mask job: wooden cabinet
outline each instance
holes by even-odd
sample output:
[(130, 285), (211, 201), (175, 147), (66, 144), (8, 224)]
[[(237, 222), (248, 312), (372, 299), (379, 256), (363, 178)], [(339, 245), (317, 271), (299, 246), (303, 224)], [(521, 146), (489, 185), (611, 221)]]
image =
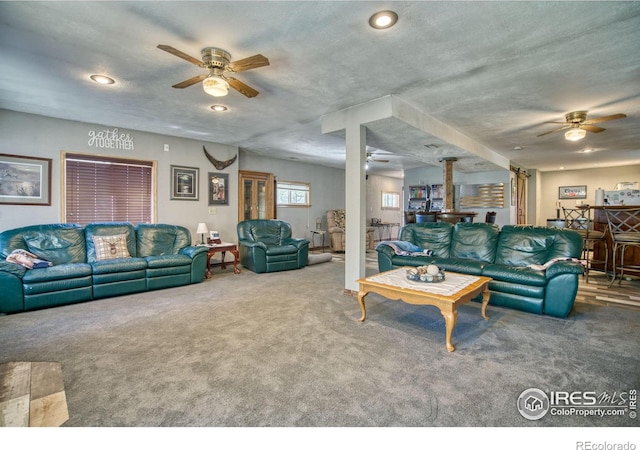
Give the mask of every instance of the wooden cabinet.
[(275, 219), (275, 180), (273, 174), (260, 172), (248, 171), (239, 171), (239, 221), (254, 219)]

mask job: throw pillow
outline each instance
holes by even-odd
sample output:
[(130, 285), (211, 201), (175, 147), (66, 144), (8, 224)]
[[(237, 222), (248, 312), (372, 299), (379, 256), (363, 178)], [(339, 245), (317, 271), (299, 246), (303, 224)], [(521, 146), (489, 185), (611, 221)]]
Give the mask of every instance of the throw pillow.
[(126, 258), (130, 257), (127, 247), (127, 242), (125, 233), (120, 235), (106, 236), (93, 236), (92, 238), (94, 243), (96, 255), (96, 261), (119, 258)]
[(346, 214), (345, 210), (335, 210), (334, 214), (335, 226), (339, 228), (345, 229), (346, 227)]

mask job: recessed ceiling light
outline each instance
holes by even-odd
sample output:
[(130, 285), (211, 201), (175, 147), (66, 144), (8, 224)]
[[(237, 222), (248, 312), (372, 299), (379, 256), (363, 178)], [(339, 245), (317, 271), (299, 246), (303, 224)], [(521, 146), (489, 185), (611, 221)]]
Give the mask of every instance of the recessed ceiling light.
[(585, 149), (581, 152), (586, 153), (590, 153), (594, 151), (594, 149), (588, 148), (586, 149)]
[(393, 11), (387, 10), (385, 11), (381, 11), (374, 14), (370, 17), (369, 22), (370, 26), (377, 29), (384, 29), (392, 27), (396, 23), (398, 19), (398, 15)]
[(523, 147), (519, 146), (517, 146), (512, 149), (515, 151), (522, 151), (523, 149)]
[(91, 79), (95, 82), (100, 84), (107, 85), (114, 84), (115, 80), (109, 77), (102, 75), (95, 74), (90, 76), (90, 80)]
[(211, 106), (211, 109), (217, 112), (223, 112), (228, 110), (228, 108), (226, 106), (218, 104)]

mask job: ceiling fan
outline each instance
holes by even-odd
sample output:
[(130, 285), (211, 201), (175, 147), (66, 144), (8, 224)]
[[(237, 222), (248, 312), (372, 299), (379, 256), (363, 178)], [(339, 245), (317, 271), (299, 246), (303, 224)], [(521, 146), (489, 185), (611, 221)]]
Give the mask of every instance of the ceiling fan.
[(231, 57), (229, 53), (221, 49), (213, 47), (207, 47), (202, 50), (202, 59), (201, 61), (182, 52), (168, 45), (157, 45), (158, 48), (202, 68), (207, 69), (209, 73), (196, 76), (172, 86), (174, 88), (182, 89), (193, 85), (202, 81), (205, 92), (214, 96), (223, 96), (227, 95), (229, 86), (249, 98), (257, 96), (259, 92), (246, 84), (230, 76), (225, 75), (225, 72), (235, 73), (253, 69), (269, 65), (269, 60), (261, 54), (257, 54), (253, 56), (236, 61), (231, 62)]
[(565, 114), (565, 122), (543, 122), (546, 123), (551, 123), (562, 124), (563, 126), (557, 129), (540, 134), (538, 137), (544, 136), (556, 132), (564, 130), (568, 130), (565, 134), (565, 139), (574, 141), (582, 139), (586, 135), (586, 131), (597, 133), (605, 131), (605, 128), (593, 125), (596, 123), (625, 118), (626, 114), (617, 114), (595, 118), (587, 119), (587, 115), (588, 111), (576, 111)]
[(374, 154), (367, 152), (366, 158), (366, 162), (368, 163), (375, 162), (384, 163), (388, 163), (389, 161), (390, 160), (382, 159), (377, 159)]

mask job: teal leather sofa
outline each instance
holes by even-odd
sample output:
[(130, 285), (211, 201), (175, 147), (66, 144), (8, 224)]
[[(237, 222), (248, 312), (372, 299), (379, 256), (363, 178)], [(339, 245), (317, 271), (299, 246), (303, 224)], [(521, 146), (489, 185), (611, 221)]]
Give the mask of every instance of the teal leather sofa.
[[(191, 236), (187, 228), (165, 224), (140, 224), (136, 226), (122, 222), (94, 223), (83, 226), (76, 224), (53, 224), (28, 226), (0, 232), (0, 313), (13, 313), (145, 291), (185, 285), (202, 281), (206, 269), (207, 247), (191, 246)], [(51, 267), (39, 269), (26, 269), (16, 264), (4, 261), (14, 249), (23, 249), (53, 263)]]
[(278, 220), (263, 220), (257, 219), (241, 221), (237, 226), (240, 260), (242, 266), (257, 273), (274, 272), (302, 268), (306, 266), (308, 259), (309, 240), (291, 237), (292, 233), (290, 225), (286, 222)]
[[(577, 292), (579, 276), (583, 274), (583, 266), (577, 261), (559, 261), (549, 265), (545, 270), (535, 270), (529, 265), (543, 265), (550, 261), (564, 258), (579, 259), (582, 251), (582, 239), (577, 232), (565, 229), (541, 227), (508, 225), (500, 229), (497, 225), (481, 223), (458, 223), (454, 225), (442, 222), (432, 223), (413, 223), (405, 225), (399, 233), (398, 241), (382, 242), (377, 246), (379, 271), (385, 271), (404, 266), (418, 266), (428, 264), (435, 264), (446, 271), (491, 277), (489, 288), (491, 292), (490, 305), (503, 306), (528, 312), (565, 318), (572, 309)], [(422, 255), (414, 256), (422, 249), (431, 250), (431, 256)], [(404, 255), (402, 250), (407, 251), (410, 255)]]

